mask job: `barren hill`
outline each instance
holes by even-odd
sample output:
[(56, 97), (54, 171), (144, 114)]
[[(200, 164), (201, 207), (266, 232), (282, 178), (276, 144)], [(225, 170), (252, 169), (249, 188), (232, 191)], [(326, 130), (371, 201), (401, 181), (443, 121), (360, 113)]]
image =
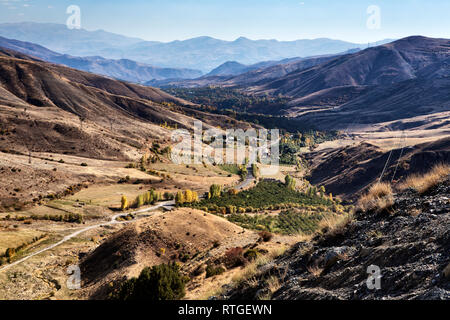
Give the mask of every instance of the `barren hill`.
[(342, 129), (353, 123), (368, 124), (399, 120), (424, 115), (450, 111), (450, 101), (447, 93), (450, 85), (449, 78), (450, 40), (419, 37), (410, 37), (398, 41), (340, 57), (304, 70), (295, 71), (281, 78), (248, 88), (253, 92), (262, 93), (281, 94), (292, 98), (289, 115), (324, 128), (337, 128)]
[[(138, 276), (140, 272), (145, 266), (161, 264), (176, 260), (185, 262), (184, 267), (187, 272), (203, 263), (205, 258), (217, 256), (227, 248), (246, 245), (257, 240), (258, 236), (252, 231), (244, 230), (236, 225), (224, 219), (202, 211), (183, 208), (172, 212), (155, 214), (151, 217), (143, 219), (126, 227), (113, 235), (102, 244), (83, 258), (81, 264), (85, 293), (92, 298), (105, 298), (105, 294), (112, 288), (107, 285), (112, 281), (119, 281), (129, 277)], [(215, 242), (222, 244), (217, 248), (213, 246)]]
[(247, 127), (248, 125), (223, 116), (196, 111), (190, 108), (191, 103), (174, 97), (158, 89), (115, 80), (65, 67), (44, 62), (7, 49), (0, 49), (0, 98), (2, 138), (0, 145), (2, 150), (54, 152), (101, 158), (128, 158), (127, 149), (139, 149), (149, 141), (157, 139), (164, 141), (170, 137), (170, 130), (159, 125), (163, 124), (180, 128), (190, 128), (196, 118), (201, 119), (208, 126), (228, 126)]
[(314, 152), (306, 156), (312, 163), (309, 179), (314, 185), (324, 185), (330, 192), (348, 199), (355, 199), (370, 186), (381, 178), (382, 182), (400, 181), (408, 175), (414, 173), (422, 173), (430, 169), (435, 165), (441, 163), (450, 163), (450, 138), (445, 138), (436, 141), (412, 146), (406, 146), (387, 151), (369, 143), (364, 142), (359, 144), (335, 149)]

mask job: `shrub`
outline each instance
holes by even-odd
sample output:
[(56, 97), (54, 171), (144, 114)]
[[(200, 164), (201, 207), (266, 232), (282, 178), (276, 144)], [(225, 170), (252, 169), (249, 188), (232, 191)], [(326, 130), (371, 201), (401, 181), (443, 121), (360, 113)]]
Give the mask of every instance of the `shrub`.
[(267, 231), (260, 231), (262, 232), (258, 233), (259, 236), (261, 241), (268, 242), (273, 238), (273, 234)]
[(244, 253), (244, 257), (249, 261), (254, 261), (258, 257), (259, 253), (256, 249), (249, 249)]
[(225, 270), (224, 268), (220, 266), (216, 266), (208, 265), (206, 268), (206, 278), (207, 278), (218, 275), (222, 274), (226, 271)]
[(184, 297), (186, 280), (180, 272), (177, 264), (173, 263), (168, 265), (164, 264), (143, 269), (138, 278), (133, 278), (123, 283), (119, 289), (112, 297), (113, 299), (122, 300), (149, 300), (153, 301), (164, 300), (178, 300)]
[(81, 163), (82, 168), (83, 167), (87, 167), (89, 165), (86, 163)]
[(390, 184), (386, 183), (376, 183), (369, 189), (368, 193), (364, 195), (359, 199), (358, 204), (358, 208), (363, 211), (373, 211), (380, 212), (384, 210), (389, 209), (394, 203), (393, 191)]
[(230, 249), (225, 253), (224, 258), (224, 262), (227, 267), (228, 268), (232, 268), (240, 266), (244, 266), (247, 262), (246, 258), (244, 256), (244, 252), (243, 248), (239, 247), (234, 248)]

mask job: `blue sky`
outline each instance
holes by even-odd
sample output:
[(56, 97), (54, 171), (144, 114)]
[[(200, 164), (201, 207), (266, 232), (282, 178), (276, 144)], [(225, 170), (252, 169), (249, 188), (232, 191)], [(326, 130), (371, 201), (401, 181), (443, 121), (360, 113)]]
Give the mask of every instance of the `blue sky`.
[[(372, 42), (387, 38), (399, 38), (411, 35), (419, 35), (450, 38), (450, 0), (322, 0), (202, 0), (68, 0), (0, 0), (0, 23), (30, 21), (64, 23), (67, 19), (66, 8), (70, 5), (77, 5), (81, 8), (82, 18), (82, 28), (89, 30), (102, 29), (108, 31), (149, 40), (165, 41), (180, 40), (204, 35), (232, 41), (242, 35), (252, 39), (268, 39), (289, 40), (325, 37), (363, 43)], [(366, 10), (371, 4), (380, 7), (380, 29), (369, 29), (366, 23), (369, 17)]]

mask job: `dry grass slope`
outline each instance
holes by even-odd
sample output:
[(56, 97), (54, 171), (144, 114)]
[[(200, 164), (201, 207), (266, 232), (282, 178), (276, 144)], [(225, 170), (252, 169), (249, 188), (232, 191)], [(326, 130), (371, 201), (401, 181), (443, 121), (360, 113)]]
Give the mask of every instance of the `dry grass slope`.
[(380, 212), (384, 210), (389, 209), (394, 203), (394, 198), (392, 188), (390, 184), (386, 183), (376, 183), (369, 189), (368, 193), (364, 195), (359, 199), (358, 204), (358, 209), (365, 211), (373, 211)]
[(432, 168), (427, 174), (421, 175), (413, 175), (407, 178), (399, 187), (400, 190), (404, 190), (410, 188), (414, 189), (421, 194), (423, 194), (439, 183), (446, 177), (450, 174), (450, 164), (439, 164)]

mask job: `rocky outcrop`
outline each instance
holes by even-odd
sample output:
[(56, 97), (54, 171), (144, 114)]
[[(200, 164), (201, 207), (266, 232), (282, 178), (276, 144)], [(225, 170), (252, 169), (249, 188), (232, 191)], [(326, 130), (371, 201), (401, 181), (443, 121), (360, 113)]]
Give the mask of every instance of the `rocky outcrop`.
[[(384, 213), (364, 212), (357, 212), (353, 221), (331, 234), (318, 235), (311, 243), (299, 243), (283, 256), (271, 263), (260, 268), (256, 277), (258, 281), (255, 287), (255, 281), (245, 282), (225, 293), (221, 298), (230, 299), (257, 299), (271, 291), (266, 280), (274, 276), (278, 279), (282, 286), (275, 292), (271, 292), (274, 300), (313, 299), (345, 299), (364, 300), (368, 299), (387, 300), (420, 299), (431, 300), (450, 299), (450, 177), (421, 196), (411, 189), (396, 195), (395, 205)], [(380, 280), (377, 290), (376, 278)], [(379, 279), (376, 272), (379, 268)], [(375, 271), (375, 276), (369, 272)]]

